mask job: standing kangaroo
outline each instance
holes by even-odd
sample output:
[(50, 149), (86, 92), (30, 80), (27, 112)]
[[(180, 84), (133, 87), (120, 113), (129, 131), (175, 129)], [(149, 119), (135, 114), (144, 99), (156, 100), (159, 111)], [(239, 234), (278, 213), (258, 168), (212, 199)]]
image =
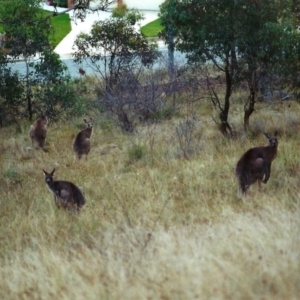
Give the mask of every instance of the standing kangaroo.
[(271, 172), (271, 167), (272, 161), (276, 158), (277, 154), (277, 148), (278, 144), (277, 135), (277, 131), (275, 131), (274, 136), (270, 136), (270, 135), (266, 133), (264, 134), (269, 141), (269, 145), (264, 147), (258, 147), (252, 148), (247, 151), (242, 155), (237, 164), (236, 169), (236, 174), (239, 185), (239, 187), (243, 194), (245, 194), (251, 185), (257, 181), (260, 188), (261, 182), (265, 183), (269, 180)]
[(45, 177), (45, 182), (50, 190), (54, 195), (55, 204), (59, 208), (63, 208), (68, 210), (75, 211), (79, 212), (81, 208), (85, 203), (85, 198), (82, 192), (76, 185), (71, 182), (67, 181), (54, 181), (53, 174), (54, 176), (55, 168), (50, 174), (44, 170), (43, 170)]
[(92, 135), (93, 129), (92, 119), (90, 117), (90, 121), (88, 121), (85, 119), (83, 119), (87, 126), (88, 127), (78, 133), (73, 143), (73, 151), (75, 152), (78, 159), (82, 159), (81, 158), (84, 153), (86, 155), (86, 159), (87, 161), (87, 156), (90, 151), (91, 146), (90, 145), (90, 139)]
[(30, 128), (29, 135), (31, 139), (32, 143), (32, 148), (33, 146), (33, 142), (36, 141), (36, 142), (41, 149), (46, 152), (46, 149), (44, 148), (47, 132), (47, 128), (48, 120), (45, 110), (44, 112), (43, 110), (41, 115), (34, 123)]

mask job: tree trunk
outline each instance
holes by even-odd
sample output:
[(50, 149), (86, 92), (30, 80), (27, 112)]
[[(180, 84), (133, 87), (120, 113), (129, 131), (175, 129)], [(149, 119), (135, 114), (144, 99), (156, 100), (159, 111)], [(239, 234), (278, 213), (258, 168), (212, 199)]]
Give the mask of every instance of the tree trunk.
[(27, 91), (27, 100), (28, 110), (29, 116), (29, 120), (32, 121), (32, 114), (33, 116), (32, 111), (32, 104), (31, 99), (31, 95), (30, 91), (29, 94)]
[(250, 124), (250, 117), (254, 111), (255, 101), (255, 90), (252, 86), (250, 89), (250, 95), (249, 95), (247, 103), (245, 104), (244, 111), (244, 129), (246, 132), (249, 128)]
[(249, 128), (250, 124), (250, 117), (254, 111), (255, 110), (256, 94), (256, 70), (252, 68), (251, 83), (249, 84), (250, 88), (250, 93), (247, 101), (244, 107), (244, 129), (246, 132)]
[(229, 70), (228, 64), (227, 62), (225, 69), (226, 87), (225, 100), (224, 107), (221, 111), (220, 116), (221, 123), (220, 127), (220, 131), (221, 131), (223, 135), (228, 136), (232, 136), (232, 129), (228, 122), (228, 117), (230, 106), (230, 99), (232, 88), (232, 81), (231, 74)]
[(174, 50), (175, 46), (174, 39), (174, 30), (173, 26), (171, 26), (168, 32), (168, 40), (169, 38), (168, 47), (168, 69), (169, 75), (171, 82), (171, 88), (173, 96), (173, 108), (175, 111), (176, 101), (176, 95), (174, 91), (173, 92), (174, 76)]
[(129, 119), (127, 113), (122, 110), (116, 115), (118, 115), (118, 119), (121, 125), (123, 130), (127, 132), (133, 132), (133, 125), (131, 121)]
[(29, 120), (32, 121), (33, 112), (32, 111), (31, 91), (29, 76), (29, 67), (28, 62), (25, 58), (26, 70), (26, 95), (27, 105)]

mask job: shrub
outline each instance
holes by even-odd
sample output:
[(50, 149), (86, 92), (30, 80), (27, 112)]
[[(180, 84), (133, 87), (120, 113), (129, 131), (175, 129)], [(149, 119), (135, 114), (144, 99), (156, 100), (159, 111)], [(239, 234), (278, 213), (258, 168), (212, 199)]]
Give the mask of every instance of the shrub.
[(132, 162), (139, 160), (146, 154), (146, 148), (145, 146), (138, 143), (133, 143), (131, 147), (128, 149), (128, 153), (129, 161)]
[(22, 100), (23, 102), (22, 95), (24, 90), (22, 86), (19, 78), (17, 73), (13, 72), (10, 68), (8, 68), (1, 64), (0, 71), (0, 126), (2, 127), (4, 123), (14, 122), (20, 117), (22, 105)]
[(46, 108), (49, 113), (51, 119), (55, 121), (59, 119), (74, 116), (80, 116), (86, 113), (87, 109), (86, 104), (84, 99), (71, 83), (66, 83), (64, 84), (59, 84), (51, 86), (47, 86), (38, 96), (40, 101), (40, 105)]

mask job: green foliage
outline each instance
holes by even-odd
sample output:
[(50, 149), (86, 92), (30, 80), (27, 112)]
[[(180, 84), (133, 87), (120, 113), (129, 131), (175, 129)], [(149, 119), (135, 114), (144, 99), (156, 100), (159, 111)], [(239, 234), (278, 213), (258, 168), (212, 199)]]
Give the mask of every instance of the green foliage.
[(158, 37), (160, 33), (163, 29), (164, 28), (161, 23), (161, 19), (159, 18), (141, 27), (141, 33), (146, 37)]
[(5, 124), (15, 121), (22, 115), (22, 100), (23, 102), (22, 96), (24, 89), (20, 81), (20, 79), (17, 73), (12, 71), (11, 68), (7, 67), (5, 64), (1, 63), (0, 66), (0, 124), (1, 126)]
[(122, 19), (127, 21), (131, 26), (133, 26), (144, 18), (142, 13), (140, 13), (140, 11), (136, 9), (131, 9), (129, 10), (126, 4), (121, 4), (121, 5), (116, 7), (112, 12), (112, 18)]
[(126, 14), (128, 12), (128, 8), (126, 4), (122, 3), (124, 4), (119, 5), (115, 8), (113, 9), (112, 13), (112, 17), (117, 18), (123, 18)]
[[(6, 39), (5, 44), (5, 48), (9, 49), (9, 58), (13, 60), (20, 57), (24, 60), (26, 67), (26, 74), (19, 79), (23, 86), (23, 98), (18, 98), (26, 102), (29, 119), (32, 119), (33, 109), (32, 96), (33, 98), (36, 90), (33, 86), (40, 85), (61, 83), (63, 81), (68, 82), (69, 78), (65, 73), (66, 68), (61, 62), (58, 55), (53, 53), (53, 47), (49, 38), (53, 33), (53, 29), (51, 21), (53, 15), (40, 9), (40, 1), (36, 0), (28, 0), (24, 1), (16, 1), (6, 2), (5, 5), (0, 5), (0, 18), (3, 22), (3, 28), (5, 32)], [(64, 15), (55, 17), (56, 28), (60, 27), (64, 28), (65, 33), (70, 30), (70, 21), (68, 15)], [(5, 101), (10, 105), (15, 102), (12, 98), (5, 97)], [(52, 43), (58, 43), (64, 36), (56, 36), (56, 40), (52, 39)], [(42, 58), (38, 61), (34, 61), (34, 57), (38, 52)], [(34, 72), (29, 68), (34, 68)], [(66, 21), (69, 25), (66, 27)]]
[(153, 44), (149, 44), (148, 42), (141, 34), (137, 33), (134, 25), (141, 17), (140, 13), (132, 10), (126, 13), (123, 17), (114, 18), (112, 17), (106, 20), (95, 22), (90, 33), (91, 34), (79, 34), (76, 40), (75, 44), (79, 50), (74, 54), (76, 62), (81, 62), (82, 60), (89, 59), (94, 63), (100, 61), (104, 62), (105, 69), (104, 78), (111, 77), (117, 78), (119, 74), (127, 66), (132, 64), (137, 59), (141, 61), (144, 65), (149, 66), (152, 64), (157, 56), (156, 50)]
[[(69, 14), (56, 15), (52, 16), (54, 15), (48, 11), (40, 9), (37, 9), (37, 11), (41, 16), (42, 17), (46, 18), (48, 17), (50, 21), (53, 31), (51, 32), (50, 33), (48, 37), (50, 42), (53, 47), (56, 47), (71, 30), (71, 23), (70, 19)], [(5, 31), (5, 26), (2, 24), (0, 24), (0, 33), (4, 33)], [(0, 7), (0, 11), (4, 11), (2, 12), (5, 13), (5, 10), (1, 10), (4, 8), (4, 4), (0, 3)]]
[(37, 83), (42, 84), (52, 84), (70, 81), (70, 75), (67, 74), (67, 68), (65, 64), (61, 61), (59, 55), (54, 52), (50, 50), (47, 50), (42, 53), (42, 56), (39, 61), (30, 64), (35, 70), (34, 76)]
[(36, 96), (39, 102), (42, 107), (46, 108), (52, 120), (56, 121), (60, 119), (67, 119), (73, 116), (79, 116), (83, 115), (87, 112), (87, 108), (86, 101), (80, 93), (72, 83), (61, 83), (47, 86), (46, 88), (39, 92)]
[(30, 62), (37, 53), (41, 53), (46, 49), (50, 49), (51, 47), (48, 37), (52, 30), (49, 18), (44, 18), (40, 12), (39, 1), (35, 0), (27, 0), (25, 1), (16, 1), (6, 2), (6, 4), (0, 7), (0, 18), (3, 23), (6, 39), (4, 47), (10, 49), (9, 54), (11, 59), (13, 60), (21, 57), (24, 61), (26, 66), (26, 74), (24, 77), (25, 97), (27, 104), (27, 109), (29, 118), (31, 121), (33, 112), (32, 110), (31, 87), (32, 84), (31, 79), (32, 75), (29, 69)]
[[(5, 5), (0, 6), (0, 15), (7, 40), (5, 47), (11, 49), (10, 54), (13, 57), (17, 57), (21, 56), (26, 57), (34, 56), (37, 52), (42, 52), (44, 48), (50, 46), (48, 37), (52, 31), (50, 20), (50, 18), (44, 18), (39, 7), (39, 1), (35, 0), (28, 0), (24, 1), (14, 1), (6, 2)], [(24, 26), (20, 26), (21, 23)]]
[[(283, 55), (290, 56), (290, 52), (284, 46), (285, 37), (291, 27), (296, 32), (292, 14), (291, 1), (231, 1), (223, 0), (213, 3), (203, 0), (180, 1), (170, 0), (162, 3), (160, 15), (163, 27), (162, 36), (170, 47), (174, 40), (169, 39), (171, 31), (176, 33), (176, 48), (185, 53), (189, 63), (204, 63), (211, 62), (217, 70), (223, 72), (226, 79), (226, 92), (222, 101), (215, 91), (211, 95), (212, 102), (220, 109), (220, 129), (226, 135), (231, 130), (228, 120), (230, 101), (234, 85), (245, 80), (254, 91), (259, 89), (260, 79), (257, 70), (261, 73), (270, 74), (277, 63), (284, 65)], [(248, 119), (254, 109), (255, 99), (245, 106), (245, 115)], [(292, 48), (297, 49), (299, 45), (295, 42)]]
[(231, 59), (230, 55), (234, 48), (238, 52), (240, 57), (248, 61), (246, 63), (263, 63), (274, 60), (281, 51), (282, 40), (280, 39), (292, 24), (291, 8), (291, 4), (290, 0), (273, 2), (265, 1), (259, 3), (244, 1), (231, 1), (223, 0), (214, 5), (206, 0), (179, 1), (169, 0), (164, 3), (161, 7), (161, 22), (164, 28), (164, 36), (168, 44), (168, 30), (174, 26), (177, 37), (177, 48), (182, 51), (187, 53), (190, 62), (207, 61), (211, 61), (216, 64), (223, 64), (228, 58)]

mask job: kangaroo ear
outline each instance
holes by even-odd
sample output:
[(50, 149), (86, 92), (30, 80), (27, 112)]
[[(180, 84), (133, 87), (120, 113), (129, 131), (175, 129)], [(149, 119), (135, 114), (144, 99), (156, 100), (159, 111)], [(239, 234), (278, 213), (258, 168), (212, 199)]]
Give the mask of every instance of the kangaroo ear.
[(55, 169), (55, 167), (50, 174), (52, 177), (54, 175)]
[(42, 169), (43, 172), (46, 177), (48, 174), (46, 171)]
[(277, 129), (274, 134), (275, 137), (277, 137), (278, 133)]
[(265, 137), (268, 139), (272, 138), (271, 137), (268, 133), (264, 133)]
[(87, 121), (84, 117), (83, 121), (86, 123), (87, 123)]

